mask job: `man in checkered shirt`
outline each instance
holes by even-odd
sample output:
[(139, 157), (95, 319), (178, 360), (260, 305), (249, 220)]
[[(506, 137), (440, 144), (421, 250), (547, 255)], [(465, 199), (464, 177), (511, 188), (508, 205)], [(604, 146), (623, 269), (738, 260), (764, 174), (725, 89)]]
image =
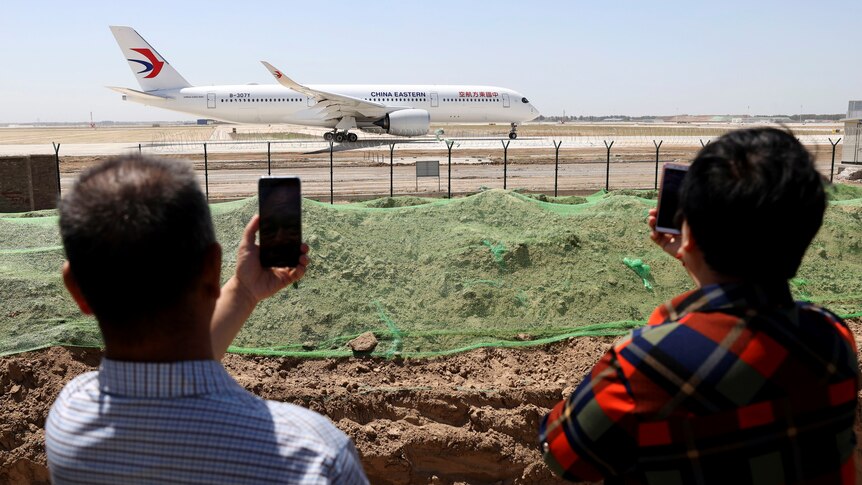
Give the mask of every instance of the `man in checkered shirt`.
[(825, 206), (824, 183), (805, 148), (788, 132), (767, 128), (730, 132), (702, 149), (687, 172), (680, 195), (681, 236), (656, 232), (656, 212), (650, 212), (651, 238), (668, 253), (680, 259), (698, 288), (675, 298), (656, 309), (645, 326), (611, 347), (569, 398), (559, 403), (540, 423), (540, 439), (546, 462), (556, 473), (569, 480), (605, 480), (605, 484), (854, 484), (854, 423), (859, 375), (854, 337), (841, 319), (821, 307), (792, 300), (787, 281), (796, 274), (804, 253), (822, 223)]
[(208, 205), (189, 163), (127, 155), (110, 160), (85, 172), (60, 203), (60, 228), (67, 260), (63, 270), (64, 283), (84, 314), (95, 314), (105, 341), (105, 356), (98, 371), (81, 375), (66, 385), (53, 405), (46, 424), (46, 448), (51, 477), (54, 484), (213, 483), (367, 484), (352, 441), (325, 417), (295, 405), (263, 400), (249, 393), (229, 375), (219, 361), (259, 301), (274, 294), (303, 277), (308, 261), (305, 244), (296, 268), (262, 268), (256, 238), (260, 218), (251, 218), (238, 245), (235, 273), (221, 286), (222, 251), (216, 240)]

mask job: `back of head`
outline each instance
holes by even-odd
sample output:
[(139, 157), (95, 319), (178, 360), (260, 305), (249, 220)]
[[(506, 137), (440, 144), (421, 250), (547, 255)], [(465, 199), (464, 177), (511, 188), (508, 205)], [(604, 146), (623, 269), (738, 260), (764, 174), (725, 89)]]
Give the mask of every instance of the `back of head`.
[(60, 202), (60, 230), (71, 272), (90, 306), (104, 328), (106, 322), (133, 327), (136, 323), (171, 308), (181, 301), (201, 275), (206, 251), (216, 242), (209, 209), (189, 163), (136, 156), (115, 157), (83, 173), (72, 189)]
[(681, 195), (681, 210), (707, 263), (715, 272), (753, 282), (788, 279), (795, 275), (806, 249), (821, 226), (826, 204), (823, 179), (815, 168), (811, 155), (791, 133), (772, 128), (759, 128), (730, 132), (702, 149), (692, 164), (683, 184)]

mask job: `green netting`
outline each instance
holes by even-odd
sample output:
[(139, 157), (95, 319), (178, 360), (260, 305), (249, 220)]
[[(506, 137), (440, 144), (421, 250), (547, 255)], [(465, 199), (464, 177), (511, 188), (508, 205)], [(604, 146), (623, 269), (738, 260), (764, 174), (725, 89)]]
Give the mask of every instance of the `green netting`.
[(644, 263), (641, 259), (635, 258), (623, 258), (623, 263), (637, 274), (642, 280), (645, 288), (649, 290), (654, 290), (651, 281), (650, 266)]
[[(600, 192), (585, 198), (534, 197), (495, 189), (461, 199), (388, 198), (353, 204), (331, 205), (308, 200), (303, 203), (304, 233), (311, 248), (311, 264), (304, 280), (295, 288), (291, 288), (260, 304), (235, 341), (231, 352), (318, 357), (350, 355), (346, 342), (360, 334), (372, 330), (381, 342), (373, 353), (383, 357), (440, 355), (485, 346), (515, 346), (534, 345), (583, 335), (619, 335), (642, 323), (658, 304), (693, 286), (678, 262), (650, 242), (645, 222), (648, 210), (655, 205), (654, 192)], [(95, 321), (82, 317), (61, 284), (60, 269), (64, 258), (54, 211), (0, 216), (0, 355), (58, 344), (98, 346), (101, 342)], [(824, 304), (839, 314), (861, 316), (862, 305), (862, 192), (839, 185), (832, 193), (824, 224), (791, 287), (796, 298)], [(255, 199), (212, 205), (213, 217), (225, 257), (224, 279), (233, 272), (235, 252), (244, 227), (258, 207)]]

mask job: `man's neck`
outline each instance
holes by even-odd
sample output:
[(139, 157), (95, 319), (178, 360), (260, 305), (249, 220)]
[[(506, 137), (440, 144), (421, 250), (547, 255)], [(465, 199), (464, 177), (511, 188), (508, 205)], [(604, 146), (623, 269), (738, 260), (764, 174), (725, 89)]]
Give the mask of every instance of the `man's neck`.
[(191, 346), (186, 342), (176, 347), (160, 342), (139, 343), (133, 346), (127, 345), (106, 343), (105, 357), (113, 360), (135, 362), (174, 362), (194, 360), (213, 360), (212, 348), (207, 336), (207, 346)]
[(691, 273), (691, 275), (698, 287), (702, 287), (717, 284), (724, 284), (739, 283), (743, 281), (739, 278), (726, 276), (712, 271), (703, 271), (696, 274)]
[(158, 325), (163, 330), (149, 333), (144, 336), (135, 337), (112, 335), (102, 332), (105, 339), (105, 357), (114, 360), (136, 362), (173, 362), (193, 360), (210, 360), (214, 358), (208, 324), (195, 324), (191, 321), (185, 320), (172, 323), (161, 320)]

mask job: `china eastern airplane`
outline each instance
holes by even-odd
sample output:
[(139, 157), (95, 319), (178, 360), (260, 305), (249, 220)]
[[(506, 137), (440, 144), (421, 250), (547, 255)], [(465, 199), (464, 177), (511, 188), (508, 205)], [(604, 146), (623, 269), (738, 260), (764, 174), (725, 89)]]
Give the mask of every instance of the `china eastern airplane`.
[(117, 87), (108, 87), (123, 94), (123, 99), (143, 104), (218, 120), (242, 123), (284, 123), (331, 128), (323, 137), (328, 141), (358, 141), (353, 129), (399, 136), (420, 136), (428, 133), (430, 123), (510, 123), (509, 139), (515, 139), (517, 124), (538, 117), (538, 112), (522, 94), (508, 88), (480, 85), (307, 85), (297, 83), (267, 62), (262, 62), (279, 84), (269, 85), (192, 86), (149, 44), (132, 27), (110, 26), (111, 30), (140, 85), (141, 90)]

